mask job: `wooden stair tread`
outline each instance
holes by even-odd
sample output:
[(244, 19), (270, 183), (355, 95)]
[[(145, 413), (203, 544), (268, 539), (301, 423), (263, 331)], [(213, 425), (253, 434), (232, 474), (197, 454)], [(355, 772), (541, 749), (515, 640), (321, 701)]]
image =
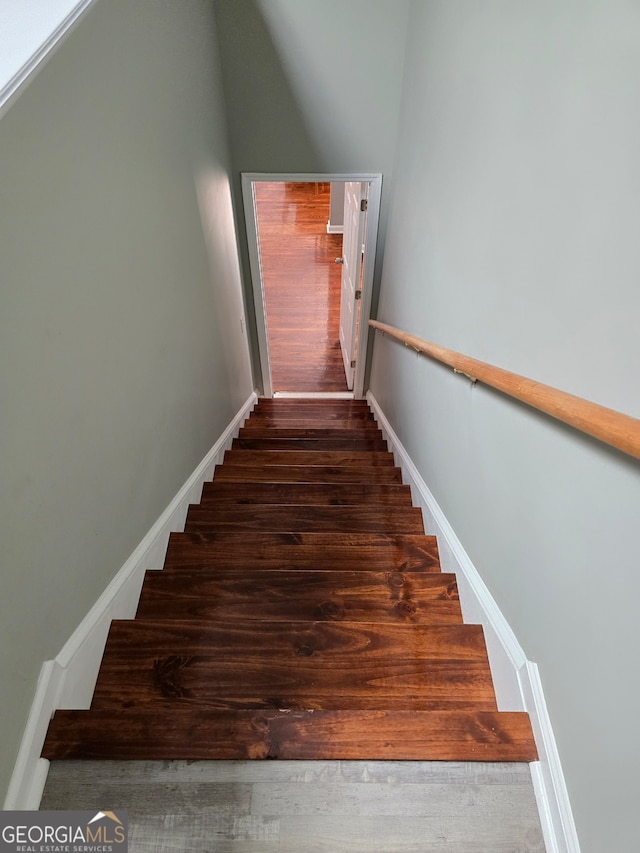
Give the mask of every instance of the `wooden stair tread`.
[(284, 438), (278, 435), (273, 437), (239, 437), (234, 439), (232, 443), (232, 449), (255, 450), (298, 450), (317, 451), (388, 452), (387, 442), (382, 439), (329, 437)]
[(315, 505), (322, 504), (338, 506), (365, 504), (379, 504), (396, 507), (412, 506), (410, 486), (397, 484), (318, 483), (314, 484), (300, 483), (272, 483), (268, 482), (250, 483), (227, 482), (215, 480), (204, 484), (201, 501), (203, 505), (215, 502), (230, 504), (308, 504)]
[(169, 620), (117, 620), (112, 623), (95, 689), (92, 707), (133, 708), (168, 702), (224, 709), (248, 707), (340, 709), (398, 709), (445, 710), (467, 708), (493, 710), (496, 706), (482, 629), (475, 625), (422, 625), (379, 623), (281, 621), (256, 623), (248, 620), (231, 623), (173, 619)]
[(228, 462), (215, 468), (215, 480), (222, 481), (247, 482), (339, 483), (390, 483), (401, 484), (402, 478), (400, 468), (387, 466), (374, 467), (364, 464), (360, 466), (352, 465), (344, 467), (320, 464), (291, 465), (285, 464), (234, 464)]
[(394, 467), (394, 461), (393, 454), (387, 451), (337, 451), (255, 450), (232, 449), (226, 451), (224, 457), (224, 463), (231, 465), (246, 465), (273, 466), (280, 465), (293, 466), (318, 465), (336, 467), (341, 466)]
[(112, 621), (103, 662), (111, 656), (124, 658), (139, 655), (146, 657), (155, 652), (170, 654), (188, 649), (195, 654), (212, 654), (214, 649), (226, 656), (234, 653), (263, 656), (281, 654), (285, 660), (307, 657), (334, 659), (356, 654), (386, 661), (390, 655), (404, 654), (408, 647), (416, 660), (481, 660), (486, 651), (482, 626), (474, 624), (446, 625), (418, 625), (369, 622), (363, 623), (292, 620), (276, 623), (265, 623), (260, 626), (259, 643), (256, 642), (256, 626), (252, 620), (238, 621), (232, 625), (220, 625), (212, 621), (174, 618), (159, 620), (120, 619)]
[(338, 419), (349, 420), (374, 420), (374, 416), (366, 403), (349, 403), (345, 405), (338, 405), (343, 401), (329, 402), (328, 406), (325, 401), (276, 401), (272, 404), (266, 400), (258, 402), (250, 414), (250, 419), (267, 418), (272, 417), (280, 419), (288, 419), (313, 418), (320, 421)]
[(375, 420), (370, 420), (361, 418), (349, 419), (330, 418), (322, 419), (311, 417), (287, 418), (274, 417), (257, 417), (248, 419), (241, 428), (239, 432), (244, 436), (250, 437), (256, 434), (262, 434), (266, 437), (273, 436), (280, 431), (285, 438), (288, 434), (305, 433), (338, 437), (347, 437), (382, 438), (382, 433)]
[(306, 759), (359, 760), (536, 761), (537, 755), (528, 715), (520, 712), (470, 711), (241, 711), (168, 710), (105, 711), (56, 711), (49, 729), (43, 752), (46, 759), (185, 760)]
[(329, 401), (318, 401), (296, 402), (280, 400), (271, 402), (266, 400), (258, 402), (250, 413), (249, 418), (253, 419), (257, 417), (305, 418), (313, 418), (320, 421), (335, 418), (361, 418), (374, 421), (374, 416), (367, 404), (363, 403), (358, 405), (344, 406), (337, 405), (340, 401), (324, 405)]
[(222, 621), (251, 620), (365, 621), (434, 624), (460, 624), (462, 619), (455, 576), (451, 574), (433, 573), (314, 571), (244, 569), (241, 574), (235, 570), (221, 570), (205, 575), (200, 571), (187, 570), (167, 575), (161, 572), (147, 572), (135, 619), (164, 619), (176, 617)]
[(244, 569), (253, 567), (267, 569), (329, 570), (335, 568), (365, 571), (374, 570), (440, 572), (440, 565), (436, 538), (432, 536), (411, 534), (311, 533), (285, 533), (257, 532), (251, 534), (251, 544), (247, 549), (247, 534), (213, 529), (196, 533), (171, 533), (165, 561), (164, 574), (187, 569), (205, 569), (217, 567)]
[(239, 430), (238, 438), (313, 438), (372, 439), (382, 439), (382, 431), (373, 423), (368, 427), (361, 426), (357, 428), (335, 427), (328, 427), (320, 428), (316, 427), (298, 428), (276, 428), (263, 424), (246, 422)]
[(186, 532), (219, 527), (230, 530), (239, 529), (250, 531), (263, 530), (278, 532), (301, 531), (349, 531), (355, 529), (361, 532), (390, 532), (419, 534), (424, 532), (421, 509), (414, 507), (358, 506), (292, 505), (277, 505), (265, 504), (248, 506), (234, 505), (199, 505), (189, 506), (185, 527)]

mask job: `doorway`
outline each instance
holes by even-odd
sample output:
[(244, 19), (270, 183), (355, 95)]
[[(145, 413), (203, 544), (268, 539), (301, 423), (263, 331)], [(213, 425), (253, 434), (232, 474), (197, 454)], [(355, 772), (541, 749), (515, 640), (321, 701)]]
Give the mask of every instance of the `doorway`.
[[(242, 182), (264, 393), (267, 397), (362, 397), (364, 389), (365, 359), (380, 201), (381, 175), (364, 174), (346, 175), (295, 175), (243, 173)], [(336, 227), (336, 197), (342, 206), (340, 191), (350, 187), (357, 197), (357, 213), (351, 213), (357, 225), (343, 243), (342, 222)]]

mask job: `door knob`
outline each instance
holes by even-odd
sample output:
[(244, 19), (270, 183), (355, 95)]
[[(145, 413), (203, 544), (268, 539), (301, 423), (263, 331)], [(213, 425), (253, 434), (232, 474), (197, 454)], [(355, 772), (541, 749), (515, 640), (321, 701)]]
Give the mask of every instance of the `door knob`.
[(340, 258), (335, 258), (335, 263), (338, 264), (343, 264), (344, 262), (344, 258)]

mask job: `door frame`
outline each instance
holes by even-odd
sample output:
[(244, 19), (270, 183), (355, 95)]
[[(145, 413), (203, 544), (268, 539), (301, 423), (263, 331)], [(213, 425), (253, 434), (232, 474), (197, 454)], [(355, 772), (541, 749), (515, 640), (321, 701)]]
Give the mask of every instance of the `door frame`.
[[(273, 397), (273, 392), (267, 330), (264, 286), (259, 248), (256, 202), (253, 186), (254, 182), (336, 182), (357, 181), (369, 183), (369, 192), (365, 233), (362, 278), (362, 292), (356, 363), (353, 390), (353, 398), (363, 398), (370, 317), (382, 186), (382, 173), (275, 173), (241, 172), (242, 191), (249, 255), (252, 287), (256, 321), (264, 397)], [(306, 396), (302, 393), (295, 396)]]

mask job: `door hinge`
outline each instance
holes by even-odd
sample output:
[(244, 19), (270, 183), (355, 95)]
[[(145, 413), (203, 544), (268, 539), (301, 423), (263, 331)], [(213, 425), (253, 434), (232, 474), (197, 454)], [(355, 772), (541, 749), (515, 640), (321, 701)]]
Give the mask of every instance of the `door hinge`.
[(363, 213), (364, 212), (368, 210), (368, 200), (366, 199), (362, 199), (360, 205), (360, 209)]
[(353, 368), (357, 367), (356, 366), (356, 361), (354, 360), (353, 359), (350, 363), (350, 367)]
[(362, 290), (356, 290), (355, 293), (355, 300), (360, 300), (362, 295)]

